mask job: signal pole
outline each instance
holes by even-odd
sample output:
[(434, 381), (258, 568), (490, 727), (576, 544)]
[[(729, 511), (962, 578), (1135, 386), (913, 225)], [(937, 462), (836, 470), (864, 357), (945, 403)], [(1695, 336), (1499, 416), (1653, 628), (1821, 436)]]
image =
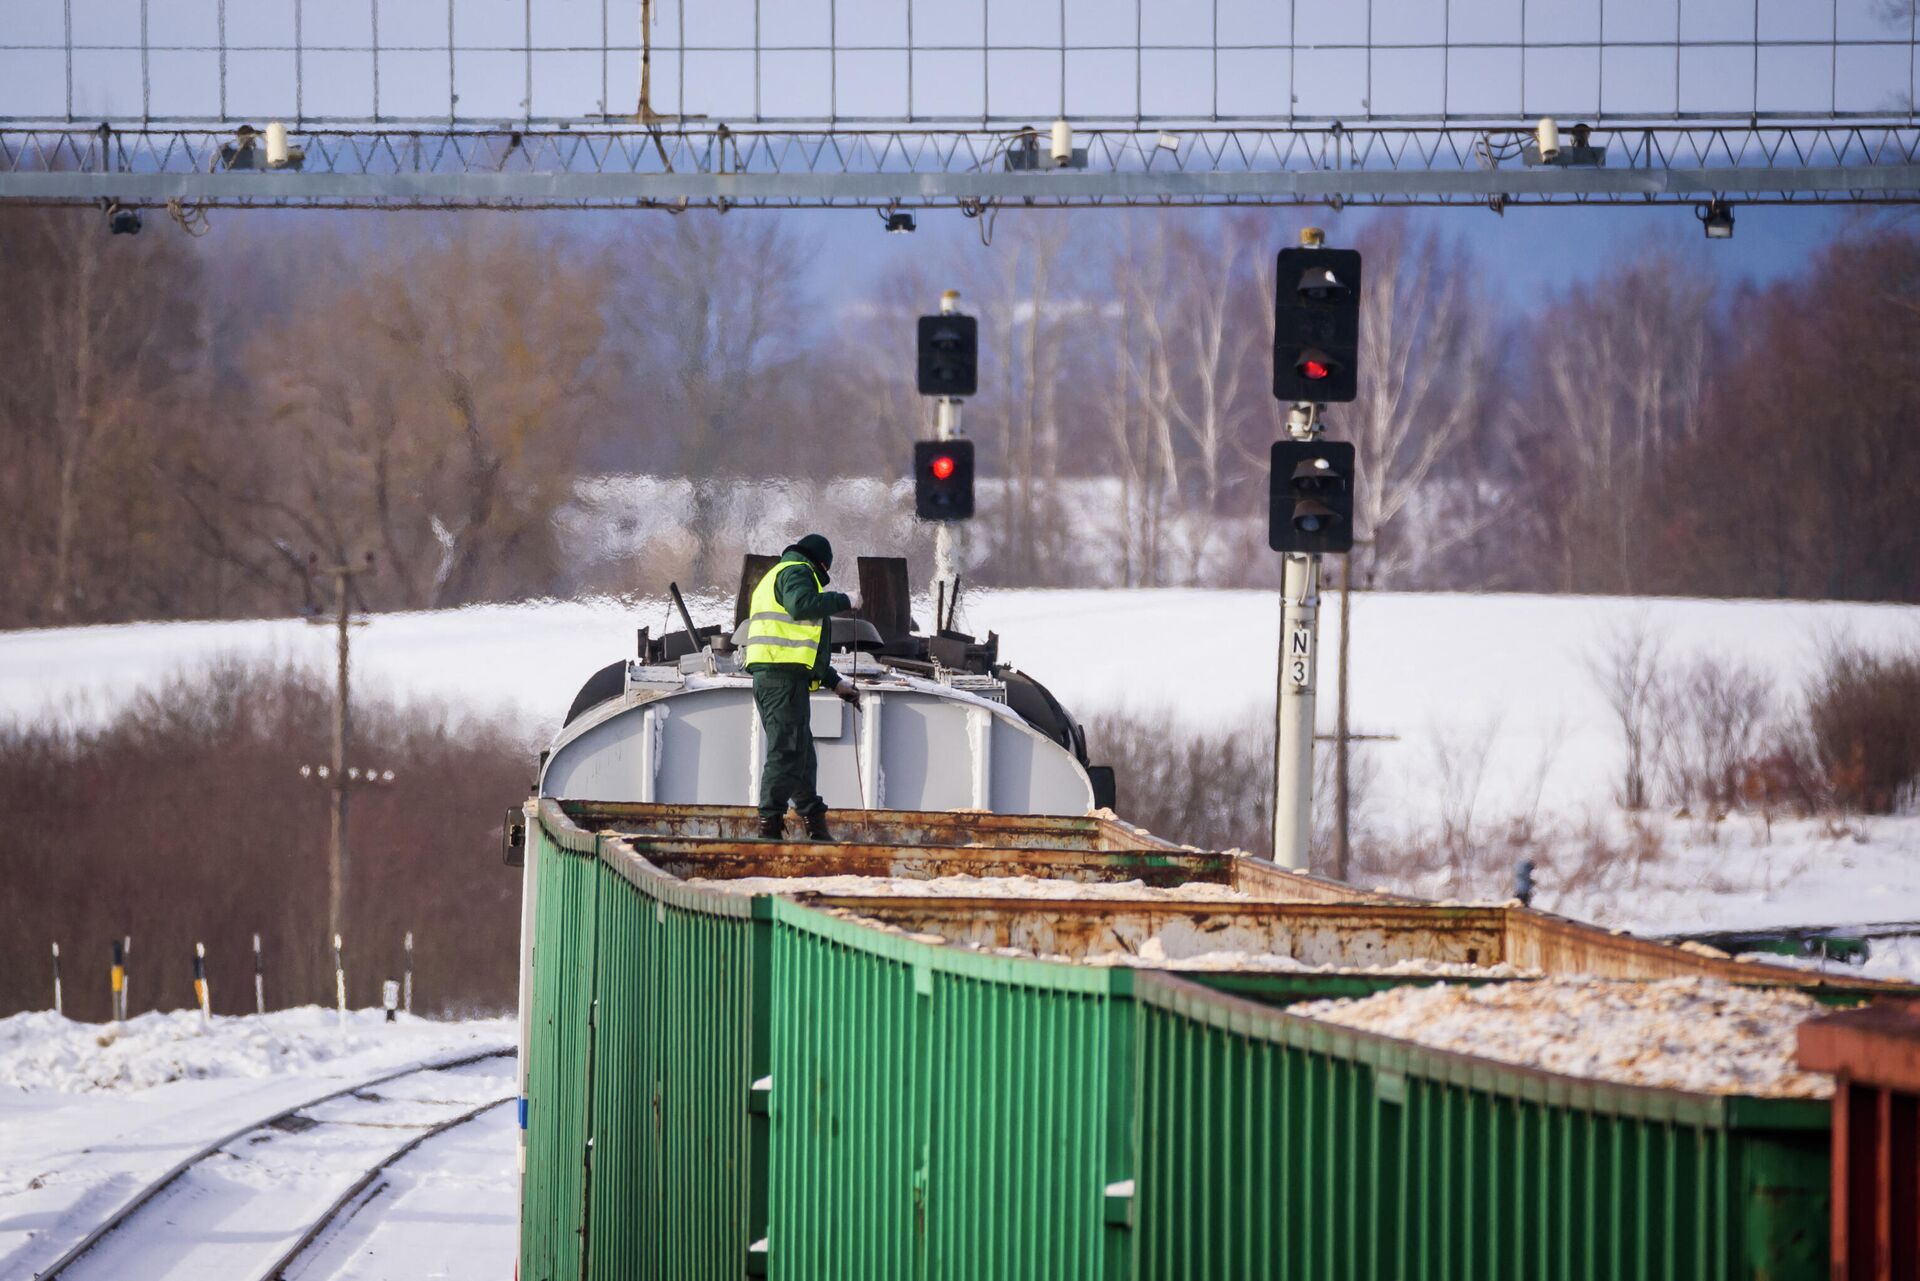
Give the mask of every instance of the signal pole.
[[(1317, 554), (1287, 553), (1284, 557), (1281, 625), (1276, 700), (1276, 754), (1272, 841), (1274, 861), (1284, 867), (1305, 871), (1310, 867), (1319, 575), (1321, 557)], [(1297, 441), (1310, 441), (1319, 428), (1318, 405), (1302, 402), (1294, 404), (1288, 415), (1288, 436)]]
[(1280, 250), (1275, 269), (1273, 394), (1288, 407), (1285, 438), (1271, 445), (1269, 468), (1269, 548), (1284, 554), (1276, 700), (1272, 844), (1274, 860), (1282, 866), (1303, 871), (1311, 866), (1311, 852), (1320, 567), (1323, 553), (1345, 554), (1352, 548), (1355, 453), (1352, 443), (1319, 440), (1325, 405), (1355, 401), (1358, 393), (1359, 315), (1362, 263), (1358, 251), (1327, 249), (1320, 228), (1303, 228), (1297, 248)]
[[(935, 566), (934, 573), (936, 601), (946, 601), (949, 612), (957, 605), (961, 552), (959, 521), (941, 521), (936, 526)], [(943, 395), (936, 400), (935, 439), (943, 443), (961, 437), (961, 401), (957, 396)], [(950, 289), (942, 292), (939, 311), (943, 316), (956, 313), (960, 296), (959, 291)], [(944, 625), (944, 619), (935, 618), (933, 630), (937, 633)]]

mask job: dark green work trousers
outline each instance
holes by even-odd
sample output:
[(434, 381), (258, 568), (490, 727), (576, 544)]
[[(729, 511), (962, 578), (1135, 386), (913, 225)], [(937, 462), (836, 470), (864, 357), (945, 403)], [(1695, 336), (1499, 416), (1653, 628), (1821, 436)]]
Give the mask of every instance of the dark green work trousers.
[(817, 790), (817, 761), (810, 723), (810, 696), (811, 670), (797, 665), (756, 669), (752, 674), (754, 696), (767, 741), (758, 808), (761, 819), (782, 819), (790, 800), (803, 817), (827, 809)]

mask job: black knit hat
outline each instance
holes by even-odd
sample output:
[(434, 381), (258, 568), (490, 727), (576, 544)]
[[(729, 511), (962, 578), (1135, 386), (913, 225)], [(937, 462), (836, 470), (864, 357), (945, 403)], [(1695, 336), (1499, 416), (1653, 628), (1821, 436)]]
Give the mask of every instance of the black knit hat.
[(832, 563), (833, 555), (831, 544), (827, 538), (817, 533), (809, 533), (790, 545), (787, 550), (798, 551), (823, 569), (829, 569)]

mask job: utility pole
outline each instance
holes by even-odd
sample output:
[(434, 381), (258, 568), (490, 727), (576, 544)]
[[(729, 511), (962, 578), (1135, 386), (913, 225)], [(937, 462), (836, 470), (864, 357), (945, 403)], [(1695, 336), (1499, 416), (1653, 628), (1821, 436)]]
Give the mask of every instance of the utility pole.
[[(1320, 554), (1292, 553), (1285, 554), (1276, 703), (1276, 761), (1272, 840), (1274, 861), (1284, 867), (1305, 871), (1310, 867), (1312, 814), (1314, 721)], [(1310, 441), (1319, 428), (1319, 405), (1309, 402), (1296, 403), (1288, 414), (1288, 435), (1295, 441)]]
[[(935, 529), (935, 561), (934, 574), (936, 599), (944, 601), (950, 613), (957, 604), (961, 555), (960, 538), (960, 523), (956, 521), (939, 521)], [(960, 397), (942, 394), (935, 402), (935, 439), (941, 443), (962, 437)], [(941, 294), (939, 315), (951, 315), (956, 312), (960, 296), (959, 291), (950, 289)], [(944, 624), (943, 619), (936, 619), (933, 631), (937, 632)]]
[(349, 775), (346, 761), (351, 739), (349, 668), (351, 615), (350, 600), (353, 578), (373, 570), (373, 557), (370, 552), (360, 565), (337, 564), (318, 570), (334, 578), (335, 606), (332, 620), (312, 619), (316, 623), (332, 622), (337, 632), (337, 667), (330, 767), (320, 773), (331, 791), (328, 881), (328, 935), (333, 938), (344, 934), (344, 905), (348, 863)]

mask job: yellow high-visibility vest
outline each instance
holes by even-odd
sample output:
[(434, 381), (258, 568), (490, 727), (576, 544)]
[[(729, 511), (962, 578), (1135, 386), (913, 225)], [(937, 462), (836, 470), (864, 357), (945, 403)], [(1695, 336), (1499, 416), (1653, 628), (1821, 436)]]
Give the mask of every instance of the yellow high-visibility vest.
[(809, 561), (796, 558), (781, 560), (762, 577), (751, 596), (743, 661), (749, 667), (758, 664), (790, 664), (809, 669), (815, 664), (822, 640), (823, 622), (795, 620), (779, 602), (776, 592), (776, 579), (785, 569), (796, 564), (805, 566), (813, 577), (816, 591), (825, 589)]

